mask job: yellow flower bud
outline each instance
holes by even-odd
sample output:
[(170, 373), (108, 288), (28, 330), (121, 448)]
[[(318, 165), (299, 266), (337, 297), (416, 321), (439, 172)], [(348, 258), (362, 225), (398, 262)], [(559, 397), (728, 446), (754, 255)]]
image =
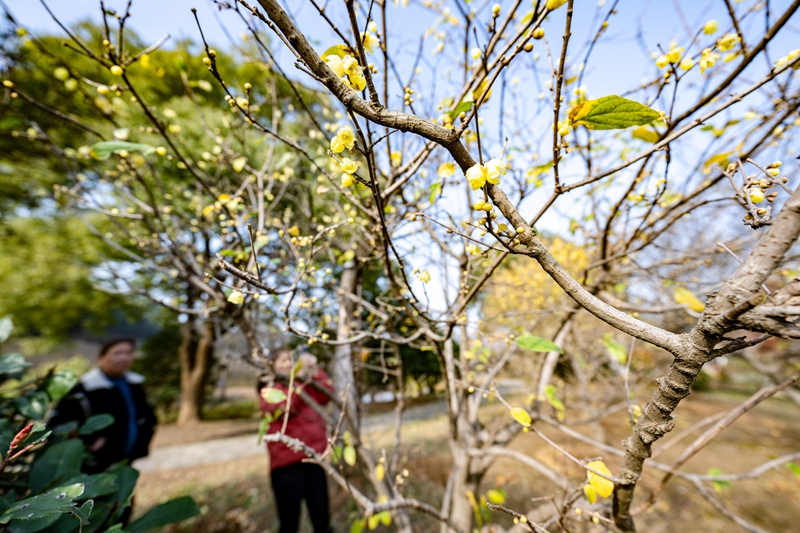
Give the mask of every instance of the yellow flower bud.
[(114, 65), (110, 67), (110, 71), (113, 75), (117, 76), (121, 76), (122, 75), (124, 71), (122, 67), (118, 65)]
[(704, 34), (710, 35), (716, 32), (718, 28), (718, 22), (715, 20), (710, 20), (704, 25), (703, 30)]
[(760, 203), (764, 201), (765, 197), (764, 192), (760, 188), (750, 189), (750, 198), (753, 203)]

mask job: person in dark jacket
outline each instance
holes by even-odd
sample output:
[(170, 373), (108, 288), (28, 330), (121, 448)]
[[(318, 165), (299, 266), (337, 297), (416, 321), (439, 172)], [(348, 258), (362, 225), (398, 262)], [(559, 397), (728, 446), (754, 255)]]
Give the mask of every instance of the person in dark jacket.
[[(314, 533), (330, 533), (330, 524), (328, 491), (325, 471), (319, 465), (303, 461), (309, 457), (303, 451), (298, 452), (279, 442), (268, 442), (268, 449), (270, 458), (271, 480), (280, 522), (279, 533), (297, 533), (299, 525), (302, 500), (306, 501)], [(298, 359), (299, 369), (294, 379), (293, 390), (289, 399), (288, 387), (281, 383), (274, 383), (271, 388), (281, 390), (287, 397), (284, 401), (268, 403), (263, 394), (269, 387), (259, 383), (261, 411), (272, 419), (267, 433), (278, 433), (283, 429), (286, 410), (288, 405), (289, 415), (285, 427), (285, 435), (301, 440), (316, 452), (322, 453), (328, 445), (326, 423), (319, 414), (293, 391), (300, 389), (321, 407), (328, 403), (329, 396), (312, 385), (313, 381), (333, 393), (332, 383), (327, 374), (318, 366), (316, 356), (303, 352)], [(289, 374), (293, 366), (290, 350), (283, 348), (275, 352), (275, 369), (282, 374)]]
[(75, 421), (80, 425), (93, 415), (106, 414), (113, 416), (114, 420), (111, 425), (83, 438), (93, 457), (82, 466), (85, 473), (90, 474), (101, 472), (116, 463), (126, 460), (131, 461), (147, 455), (157, 421), (154, 412), (147, 402), (142, 384), (144, 377), (129, 370), (135, 356), (135, 340), (128, 338), (119, 338), (104, 344), (100, 349), (96, 367), (84, 375), (79, 382), (55, 407), (48, 425), (53, 428), (62, 424)]

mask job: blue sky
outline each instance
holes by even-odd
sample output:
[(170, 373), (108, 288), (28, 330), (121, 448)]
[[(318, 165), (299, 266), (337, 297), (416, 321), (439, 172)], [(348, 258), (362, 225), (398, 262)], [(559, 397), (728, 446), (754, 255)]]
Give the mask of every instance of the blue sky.
[[(716, 0), (619, 0), (618, 15), (611, 18), (609, 30), (595, 49), (584, 81), (590, 98), (622, 93), (659, 75), (652, 59), (641, 49), (640, 42), (650, 50), (667, 49), (673, 40), (697, 54), (703, 46), (689, 47), (692, 37), (687, 26), (696, 29), (711, 18), (719, 21), (720, 30), (715, 37), (730, 30), (730, 24), (724, 2)], [(231, 12), (219, 12), (210, 0), (134, 0), (130, 25), (147, 42), (155, 42), (169, 32), (173, 38), (200, 39), (190, 8), (195, 7), (207, 38), (214, 47), (223, 49), (240, 40), (245, 25)], [(420, 37), (439, 18), (413, 0), (405, 10), (388, 1), (391, 18), (389, 33), (390, 49), (404, 78), (410, 75)], [(569, 54), (576, 65), (585, 55), (587, 43), (614, 0), (577, 0)], [(428, 38), (423, 48), (428, 58), (417, 90), (429, 87), (435, 80), (438, 93), (425, 96), (430, 106), (447, 94), (449, 73), (461, 72), (455, 63), (461, 45), (452, 44), (444, 55), (431, 56), (436, 40)], [(284, 2), (310, 41), (321, 51), (340, 42), (306, 0), (289, 0)], [(22, 26), (36, 32), (61, 33), (38, 0), (4, 0)], [(527, 67), (521, 74), (516, 94), (531, 114), (539, 103), (540, 82), (547, 78), (548, 64), (543, 44), (536, 43), (535, 53), (541, 56), (536, 66), (542, 76), (537, 83)], [(67, 25), (87, 19), (100, 21), (99, 0), (49, 0), (50, 9)], [(577, 218), (587, 212), (579, 192), (561, 199), (540, 224), (550, 230), (564, 233), (570, 216)], [(800, 15), (796, 15), (769, 48), (771, 61), (800, 46)], [(553, 55), (558, 55), (566, 10), (561, 8), (544, 23)], [(760, 10), (745, 22), (742, 30), (751, 45), (763, 35), (764, 11)], [(692, 134), (682, 144), (687, 165), (694, 164), (691, 155), (699, 156), (708, 137)], [(292, 58), (281, 45), (272, 46), (287, 71), (307, 84), (308, 78), (291, 67)], [(702, 82), (686, 85), (678, 94), (677, 109), (703, 91)], [(329, 0), (331, 17), (342, 28), (349, 27), (341, 0)], [(485, 133), (494, 134), (495, 143), (487, 148), (496, 154), (501, 144), (496, 135), (497, 121), (487, 106)], [(749, 83), (755, 82), (766, 70), (766, 61), (758, 60), (742, 76)], [(530, 123), (530, 129), (542, 131), (547, 138), (552, 114), (551, 109)], [(549, 192), (542, 190), (526, 199), (523, 212), (535, 212)], [(772, 20), (790, 4), (790, 0), (771, 0)], [(571, 179), (580, 178), (583, 167), (567, 165), (563, 172)], [(476, 0), (468, 4), (473, 8), (484, 7), (480, 17), (484, 21), (492, 3)], [(733, 1), (740, 13), (756, 5), (758, 0)], [(107, 0), (107, 7), (123, 9), (126, 0)], [(736, 105), (731, 111), (741, 117), (750, 103)], [(534, 54), (522, 56), (515, 61), (529, 67)], [(678, 160), (672, 169), (678, 174), (689, 169)], [(711, 122), (722, 123), (733, 115), (726, 113)], [(547, 145), (545, 141), (542, 161), (547, 161)], [(400, 104), (398, 95), (389, 107)], [(494, 97), (489, 106), (498, 106)]]

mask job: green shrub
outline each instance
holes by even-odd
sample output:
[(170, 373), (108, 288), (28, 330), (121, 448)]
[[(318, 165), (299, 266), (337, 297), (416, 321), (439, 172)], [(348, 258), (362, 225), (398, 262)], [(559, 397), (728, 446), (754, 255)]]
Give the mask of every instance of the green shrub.
[[(81, 437), (91, 434), (113, 423), (113, 418), (106, 414), (91, 416), (80, 428), (75, 421), (49, 430), (43, 422), (52, 404), (67, 394), (78, 381), (73, 371), (52, 369), (46, 373), (29, 372), (30, 365), (20, 353), (0, 354), (0, 450), (7, 450), (0, 465), (0, 529), (16, 533), (33, 533), (39, 531), (55, 533), (92, 532), (101, 530), (118, 533), (139, 533), (197, 515), (200, 511), (192, 498), (179, 498), (156, 507), (123, 529), (122, 522), (130, 507), (138, 472), (126, 464), (116, 465), (104, 472), (90, 475), (81, 472), (83, 463), (89, 456)], [(0, 344), (7, 339), (13, 327), (9, 317), (0, 320)]]

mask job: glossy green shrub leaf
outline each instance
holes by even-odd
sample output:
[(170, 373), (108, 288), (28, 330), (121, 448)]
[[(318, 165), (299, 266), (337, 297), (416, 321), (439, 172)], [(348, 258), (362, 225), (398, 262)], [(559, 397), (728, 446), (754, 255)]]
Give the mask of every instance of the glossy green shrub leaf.
[(124, 528), (127, 533), (141, 533), (149, 530), (185, 520), (191, 518), (200, 514), (200, 510), (196, 503), (192, 498), (187, 496), (175, 499), (154, 507), (141, 517)]
[[(79, 483), (54, 489), (44, 494), (34, 496), (17, 502), (6, 510), (0, 518), (0, 524), (5, 524), (13, 520), (26, 520), (42, 518), (57, 513), (69, 513), (80, 519), (83, 524), (91, 509), (91, 502), (87, 502), (79, 509), (73, 501), (83, 494), (84, 486)], [(89, 504), (87, 509), (86, 504)]]
[(7, 375), (11, 376), (20, 375), (31, 364), (26, 362), (24, 356), (18, 353), (10, 353), (0, 356), (0, 375)]
[(111, 414), (102, 414), (94, 415), (88, 418), (78, 431), (79, 435), (83, 436), (90, 435), (107, 427), (113, 424), (114, 418)]
[[(79, 474), (84, 451), (83, 443), (78, 439), (72, 439), (52, 445), (34, 464), (31, 470), (29, 482), (32, 491), (37, 492), (59, 481), (74, 477)], [(81, 493), (84, 487), (81, 486)]]
[(13, 330), (13, 322), (11, 316), (7, 316), (0, 318), (0, 343), (5, 342), (10, 336)]
[(44, 419), (50, 404), (50, 398), (44, 391), (36, 391), (25, 396), (19, 397), (14, 399), (14, 404), (21, 415), (31, 420), (39, 420)]
[(45, 389), (51, 401), (56, 402), (66, 395), (78, 381), (77, 376), (71, 371), (67, 370), (65, 371), (58, 371), (48, 378), (45, 387)]

